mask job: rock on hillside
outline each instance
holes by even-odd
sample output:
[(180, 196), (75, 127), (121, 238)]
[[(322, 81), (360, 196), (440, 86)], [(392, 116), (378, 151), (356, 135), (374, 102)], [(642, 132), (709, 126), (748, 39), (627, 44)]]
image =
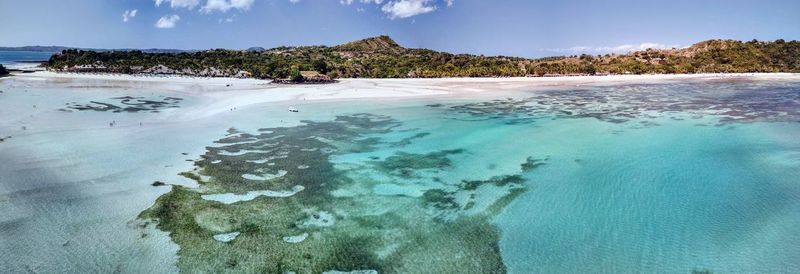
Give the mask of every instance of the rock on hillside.
[(347, 43), (334, 47), (335, 50), (342, 51), (369, 52), (391, 52), (396, 53), (400, 52), (405, 49), (398, 44), (388, 36), (382, 35), (384, 36), (373, 37), (355, 41)]

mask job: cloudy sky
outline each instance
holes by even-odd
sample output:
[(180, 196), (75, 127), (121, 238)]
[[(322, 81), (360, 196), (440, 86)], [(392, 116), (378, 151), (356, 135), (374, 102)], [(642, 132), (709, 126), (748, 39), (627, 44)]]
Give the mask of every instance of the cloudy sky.
[(457, 53), (538, 57), (563, 54), (621, 52), (650, 47), (684, 47), (698, 41), (715, 38), (749, 40), (800, 39), (800, 0), (698, 0), (646, 1), (619, 0), (599, 1), (575, 0), (234, 0), (0, 0), (0, 46), (38, 45), (58, 45), (100, 48), (170, 48), (187, 49), (269, 47), (285, 45), (333, 45), (365, 37), (387, 34), (404, 46), (429, 48)]

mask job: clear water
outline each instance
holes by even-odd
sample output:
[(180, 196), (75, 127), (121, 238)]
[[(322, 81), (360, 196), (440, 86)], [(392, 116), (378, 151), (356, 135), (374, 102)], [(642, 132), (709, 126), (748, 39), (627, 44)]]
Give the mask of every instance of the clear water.
[(660, 126), (614, 134), (615, 126), (588, 121), (561, 121), (549, 128), (559, 133), (536, 133), (531, 135), (536, 150), (552, 155), (550, 163), (531, 176), (532, 190), (522, 196), (497, 219), (504, 231), (502, 243), (504, 257), (512, 272), (578, 273), (593, 272), (622, 273), (630, 272), (679, 273), (708, 270), (718, 273), (797, 273), (800, 239), (795, 230), (800, 223), (799, 183), (800, 167), (800, 139), (792, 137), (800, 132), (798, 123), (736, 125), (731, 127), (698, 127), (686, 122), (666, 122)]
[[(500, 232), (499, 251), (508, 273), (685, 273), (696, 271), (723, 273), (800, 273), (800, 167), (799, 81), (764, 82), (741, 79), (728, 81), (702, 81), (649, 85), (590, 86), (504, 94), (496, 98), (407, 100), (303, 103), (301, 113), (287, 113), (284, 104), (261, 104), (197, 120), (180, 120), (181, 114), (209, 102), (204, 98), (194, 98), (179, 91), (68, 88), (41, 86), (9, 80), (0, 83), (0, 136), (14, 136), (0, 145), (0, 205), (4, 210), (0, 217), (0, 272), (85, 272), (174, 272), (176, 245), (161, 231), (148, 231), (145, 238), (134, 224), (138, 214), (169, 189), (149, 186), (155, 180), (192, 185), (176, 173), (192, 169), (190, 160), (197, 159), (232, 127), (245, 132), (256, 132), (259, 128), (300, 125), (302, 120), (328, 121), (341, 114), (366, 113), (389, 116), (401, 123), (398, 129), (375, 135), (385, 141), (398, 141), (421, 132), (428, 133), (402, 146), (385, 146), (370, 152), (337, 154), (331, 161), (340, 169), (356, 170), (361, 175), (386, 182), (366, 191), (371, 195), (416, 195), (430, 188), (516, 173), (528, 157), (544, 160), (544, 165), (524, 174), (526, 190), (490, 220)], [(398, 152), (425, 153), (463, 148), (464, 153), (449, 155), (453, 166), (436, 174), (441, 180), (407, 182), (365, 167), (374, 156), (383, 159)], [(185, 98), (178, 108), (157, 112), (116, 113), (89, 111), (57, 111), (72, 101), (80, 103), (142, 93)], [(485, 211), (478, 200), (472, 211)], [(479, 197), (494, 197), (490, 191)], [(119, 125), (109, 128), (110, 119)], [(428, 256), (449, 256), (433, 252)], [(516, 103), (511, 108), (505, 98)]]

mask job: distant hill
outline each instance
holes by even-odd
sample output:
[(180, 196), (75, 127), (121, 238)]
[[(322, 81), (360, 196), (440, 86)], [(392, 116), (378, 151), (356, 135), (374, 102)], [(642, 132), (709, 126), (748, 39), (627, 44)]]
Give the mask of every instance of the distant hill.
[(0, 47), (0, 51), (19, 51), (40, 52), (58, 52), (68, 48), (70, 47), (54, 46), (23, 46), (21, 47)]
[(88, 51), (108, 52), (109, 51), (125, 51), (140, 50), (144, 52), (153, 53), (173, 53), (188, 52), (192, 52), (192, 50), (166, 49), (150, 48), (152, 49), (102, 49), (82, 48), (59, 46), (22, 46), (18, 47), (0, 47), (0, 51), (18, 51), (41, 52), (49, 52), (54, 53), (69, 49), (76, 49)]
[(253, 52), (262, 52), (266, 50), (265, 48), (261, 47), (251, 47), (247, 49), (244, 51)]
[(651, 49), (622, 54), (560, 56), (535, 59), (514, 57), (455, 54), (424, 49), (413, 49), (403, 47), (387, 36), (378, 36), (331, 47), (325, 46), (281, 47), (270, 49), (253, 48), (246, 50), (226, 50), (220, 49), (190, 52), (149, 52), (141, 50), (125, 51), (105, 51), (65, 50), (51, 58), (47, 67), (56, 70), (113, 72), (122, 73), (154, 73), (205, 76), (235, 76), (277, 79), (300, 75), (299, 71), (315, 71), (333, 78), (345, 77), (352, 78), (466, 77), (489, 77), (617, 74), (755, 72), (800, 72), (800, 42), (779, 40), (768, 42), (757, 41), (713, 40), (704, 41), (684, 49)]

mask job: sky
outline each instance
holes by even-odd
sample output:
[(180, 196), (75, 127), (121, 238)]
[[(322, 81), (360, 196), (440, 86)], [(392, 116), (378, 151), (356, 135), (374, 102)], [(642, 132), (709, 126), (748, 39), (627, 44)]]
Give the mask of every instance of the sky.
[(534, 57), (584, 53), (597, 54), (651, 48), (685, 47), (697, 42), (710, 39), (765, 40), (800, 40), (800, 0), (699, 0), (643, 1), (621, 0), (594, 1), (580, 0), (241, 0), (0, 0), (0, 46), (49, 45), (96, 48), (244, 49), (255, 46), (265, 47), (311, 45), (334, 45), (371, 36), (388, 35), (404, 47), (425, 48), (456, 53)]

